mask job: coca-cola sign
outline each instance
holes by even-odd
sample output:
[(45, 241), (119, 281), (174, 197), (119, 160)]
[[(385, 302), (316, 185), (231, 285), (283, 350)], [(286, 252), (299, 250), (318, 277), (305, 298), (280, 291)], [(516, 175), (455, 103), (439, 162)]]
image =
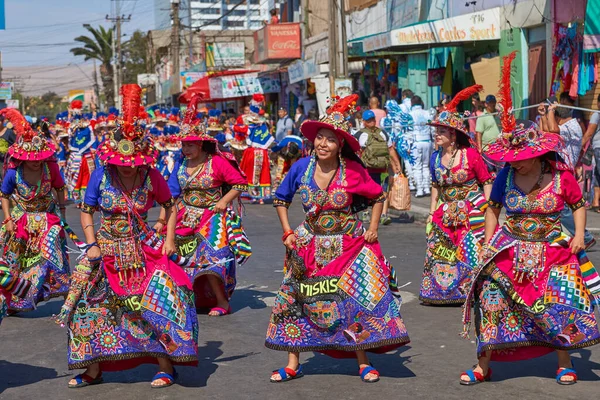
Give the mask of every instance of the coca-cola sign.
[(261, 31), (255, 32), (255, 48), (256, 62), (263, 63), (278, 62), (284, 60), (297, 59), (301, 58), (301, 49), (300, 26), (298, 23), (283, 23), (281, 24), (271, 24), (266, 26)]

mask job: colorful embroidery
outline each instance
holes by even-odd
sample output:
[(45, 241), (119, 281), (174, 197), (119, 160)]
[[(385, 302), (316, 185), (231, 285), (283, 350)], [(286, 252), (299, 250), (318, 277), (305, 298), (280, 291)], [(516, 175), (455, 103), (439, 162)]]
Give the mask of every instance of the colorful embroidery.
[(156, 270), (149, 282), (141, 302), (141, 307), (160, 315), (182, 328), (185, 326), (186, 322), (185, 307), (184, 309), (182, 299), (183, 294), (167, 273), (163, 271)]
[(587, 313), (591, 312), (591, 302), (583, 281), (582, 277), (578, 272), (578, 265), (574, 264), (568, 264), (566, 265), (554, 266), (551, 271), (549, 276), (544, 298), (545, 303), (561, 304), (570, 307), (572, 307)]
[(378, 258), (371, 250), (365, 247), (361, 251), (353, 262), (341, 277), (337, 286), (345, 292), (367, 310), (372, 311), (377, 305), (388, 289), (387, 284), (387, 279), (380, 274), (378, 267)]

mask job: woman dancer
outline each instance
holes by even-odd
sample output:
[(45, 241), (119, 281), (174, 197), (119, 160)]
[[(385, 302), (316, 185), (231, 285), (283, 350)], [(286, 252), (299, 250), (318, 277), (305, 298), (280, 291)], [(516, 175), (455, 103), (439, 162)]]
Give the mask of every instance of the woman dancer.
[[(85, 373), (78, 375), (68, 383), (70, 388), (78, 388), (103, 382), (102, 372), (129, 369), (144, 363), (158, 363), (160, 372), (155, 375), (151, 384), (153, 388), (162, 388), (172, 385), (177, 376), (172, 364), (197, 366), (197, 336), (198, 328), (191, 283), (182, 268), (166, 259), (174, 250), (175, 213), (171, 213), (173, 201), (167, 184), (158, 171), (150, 166), (156, 161), (156, 152), (149, 138), (145, 138), (141, 127), (136, 125), (136, 118), (139, 111), (141, 88), (136, 85), (124, 85), (121, 90), (123, 101), (122, 120), (118, 121), (117, 128), (99, 150), (99, 157), (105, 165), (92, 173), (82, 208), (81, 221), (88, 245), (87, 257), (74, 273), (72, 285), (81, 288), (81, 295), (78, 300), (70, 300), (73, 310), (68, 315), (68, 369), (86, 368)], [(165, 209), (169, 223), (167, 241), (162, 251), (151, 243), (151, 231), (145, 222), (148, 211), (155, 201)], [(101, 212), (100, 229), (95, 232), (93, 215), (97, 211)]]
[[(57, 152), (54, 144), (47, 140), (40, 131), (34, 131), (21, 114), (16, 109), (5, 109), (0, 111), (13, 125), (18, 139), (8, 150), (9, 161), (7, 170), (1, 187), (2, 207), (5, 219), (0, 230), (0, 249), (14, 276), (31, 282), (33, 293), (29, 298), (14, 298), (9, 310), (15, 312), (32, 310), (38, 302), (65, 295), (69, 288), (69, 261), (66, 249), (66, 235), (61, 222), (65, 217), (65, 185), (57, 163), (50, 158)], [(15, 206), (10, 210), (10, 198), (14, 201)]]
[(419, 298), (425, 304), (463, 304), (472, 282), (472, 273), (477, 264), (477, 253), (483, 240), (484, 226), (484, 214), (491, 189), (491, 177), (479, 152), (470, 146), (469, 138), (461, 116), (456, 109), (457, 105), (482, 89), (481, 85), (475, 85), (458, 93), (430, 125), (436, 127), (435, 140), (438, 150), (431, 155), (430, 168), (433, 182), (431, 200), (426, 254), (423, 277)]
[[(511, 164), (500, 171), (494, 183), (485, 220), (485, 246), (479, 274), (475, 278), (474, 289), (465, 305), (465, 319), (467, 330), (470, 319), (471, 299), (475, 302), (478, 366), (461, 374), (460, 381), (462, 385), (473, 385), (491, 379), (490, 361), (517, 361), (541, 356), (556, 351), (558, 357), (557, 384), (570, 385), (576, 383), (577, 376), (569, 355), (568, 350), (584, 348), (600, 342), (600, 335), (594, 313), (594, 297), (600, 294), (598, 274), (583, 252), (584, 247), (585, 209), (581, 191), (571, 171), (566, 170), (555, 153), (561, 144), (559, 136), (539, 131), (534, 123), (518, 124), (509, 112), (513, 108), (510, 93), (510, 65), (515, 53), (504, 60), (500, 98), (503, 111), (501, 137), (487, 149), (492, 160)], [(559, 213), (563, 207), (570, 207), (575, 215), (576, 235), (571, 239), (562, 232)], [(506, 222), (497, 230), (501, 207), (506, 207)]]
[[(241, 266), (251, 254), (249, 243), (243, 231), (240, 218), (234, 211), (231, 204), (247, 187), (246, 179), (239, 170), (233, 156), (231, 161), (217, 151), (217, 140), (205, 133), (199, 121), (195, 121), (196, 104), (201, 98), (195, 97), (190, 100), (179, 138), (182, 143), (182, 150), (185, 157), (184, 161), (176, 165), (168, 183), (176, 202), (177, 218), (176, 239), (176, 248), (180, 255), (193, 260), (194, 268), (186, 268), (187, 273), (193, 283), (197, 308), (210, 308), (209, 316), (221, 316), (231, 313), (229, 302), (236, 285), (236, 267)], [(158, 232), (165, 227), (166, 219), (164, 209), (155, 228)]]
[[(285, 276), (272, 311), (266, 339), (266, 347), (288, 352), (287, 366), (276, 371), (271, 376), (271, 382), (283, 382), (303, 376), (298, 353), (304, 351), (318, 351), (337, 358), (357, 357), (360, 377), (365, 382), (379, 381), (379, 372), (370, 365), (365, 351), (384, 353), (408, 343), (408, 335), (400, 314), (400, 300), (394, 271), (381, 252), (377, 232), (384, 199), (382, 188), (373, 181), (355, 153), (360, 149), (358, 141), (350, 135), (346, 115), (352, 114), (358, 95), (351, 95), (333, 104), (320, 121), (307, 121), (302, 126), (302, 133), (314, 144), (315, 154), (295, 163), (277, 191), (275, 204), (284, 232), (282, 240), (287, 249), (285, 264)], [(306, 216), (305, 221), (295, 230), (291, 230), (288, 218), (288, 208), (296, 192), (299, 192)], [(367, 207), (366, 203), (373, 204), (370, 226), (365, 229), (355, 213)]]

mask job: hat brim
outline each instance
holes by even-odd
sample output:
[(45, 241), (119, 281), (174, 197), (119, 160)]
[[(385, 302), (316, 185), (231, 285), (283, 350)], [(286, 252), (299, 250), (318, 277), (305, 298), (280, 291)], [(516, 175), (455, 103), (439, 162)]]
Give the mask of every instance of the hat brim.
[(55, 155), (56, 151), (55, 145), (51, 143), (47, 143), (47, 149), (42, 151), (27, 151), (19, 147), (15, 144), (8, 148), (7, 154), (11, 157), (17, 160), (24, 161), (39, 161), (47, 159)]
[(317, 134), (320, 129), (325, 129), (333, 131), (339, 139), (341, 139), (346, 143), (347, 143), (353, 152), (358, 152), (360, 149), (360, 145), (357, 139), (351, 135), (351, 134), (332, 125), (331, 124), (319, 121), (306, 121), (301, 125), (300, 129), (303, 135), (309, 140), (314, 143)]
[(98, 150), (98, 154), (101, 161), (107, 164), (118, 166), (127, 166), (131, 167), (142, 166), (148, 166), (154, 164), (158, 157), (158, 150), (154, 148), (154, 143), (149, 143), (147, 149), (143, 152), (138, 152), (131, 155), (123, 155), (112, 149), (106, 141)]
[(545, 135), (542, 141), (538, 141), (538, 148), (531, 147), (512, 149), (506, 149), (499, 140), (490, 145), (485, 153), (490, 160), (498, 162), (510, 162), (521, 161), (539, 157), (550, 152), (556, 151), (557, 148), (560, 142), (560, 138), (556, 135)]
[(205, 141), (217, 143), (217, 142), (216, 138), (206, 135), (199, 136), (191, 135), (186, 135), (188, 136), (180, 137), (178, 139), (179, 141), (186, 142)]
[(231, 140), (233, 141), (229, 141), (229, 145), (234, 149), (239, 150), (244, 150), (248, 148), (249, 146), (248, 144), (244, 142), (235, 141)]
[(435, 127), (441, 127), (455, 130), (457, 132), (467, 136), (468, 137), (469, 137), (468, 133), (465, 131), (461, 129), (451, 126), (447, 124), (440, 123), (436, 121), (430, 121), (432, 122), (428, 122), (427, 125)]

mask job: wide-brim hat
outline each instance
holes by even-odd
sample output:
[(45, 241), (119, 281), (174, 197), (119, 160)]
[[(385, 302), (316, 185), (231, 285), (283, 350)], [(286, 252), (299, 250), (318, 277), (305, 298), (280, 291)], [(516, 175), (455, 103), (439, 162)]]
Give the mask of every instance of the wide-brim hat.
[(453, 129), (458, 132), (468, 136), (464, 122), (463, 117), (460, 113), (451, 112), (447, 111), (442, 111), (437, 115), (435, 119), (427, 123), (427, 125), (435, 127), (444, 127), (448, 128)]
[(56, 153), (56, 149), (55, 145), (44, 138), (40, 136), (35, 136), (31, 142), (25, 142), (23, 141), (15, 143), (8, 148), (7, 154), (12, 158), (23, 161), (39, 161), (47, 159), (51, 157)]
[(360, 149), (360, 145), (357, 139), (350, 134), (345, 128), (340, 128), (336, 126), (336, 122), (331, 118), (327, 118), (331, 116), (329, 115), (319, 121), (306, 120), (301, 126), (300, 130), (304, 136), (313, 143), (319, 130), (324, 129), (330, 130), (334, 132), (340, 141), (347, 143), (353, 152), (358, 152)]
[(125, 139), (121, 139), (118, 143), (111, 139), (104, 141), (98, 150), (98, 154), (101, 161), (108, 164), (119, 166), (128, 166), (132, 167), (139, 166), (148, 166), (154, 164), (158, 157), (158, 152), (153, 144), (153, 140), (149, 137), (142, 138), (142, 140), (135, 142)]
[(245, 139), (244, 141), (233, 139), (229, 141), (229, 143), (230, 147), (237, 150), (246, 150), (249, 146)]
[(183, 125), (180, 132), (177, 136), (177, 140), (190, 142), (195, 141), (208, 141), (212, 142), (217, 143), (217, 140), (213, 137), (209, 135), (205, 132), (197, 125)]
[(502, 133), (493, 143), (489, 145), (485, 151), (486, 156), (493, 161), (500, 162), (512, 162), (525, 160), (539, 157), (550, 152), (558, 151), (562, 143), (562, 139), (558, 134), (540, 131), (538, 125), (533, 122), (529, 121), (529, 127), (524, 123), (519, 124), (512, 133)]

